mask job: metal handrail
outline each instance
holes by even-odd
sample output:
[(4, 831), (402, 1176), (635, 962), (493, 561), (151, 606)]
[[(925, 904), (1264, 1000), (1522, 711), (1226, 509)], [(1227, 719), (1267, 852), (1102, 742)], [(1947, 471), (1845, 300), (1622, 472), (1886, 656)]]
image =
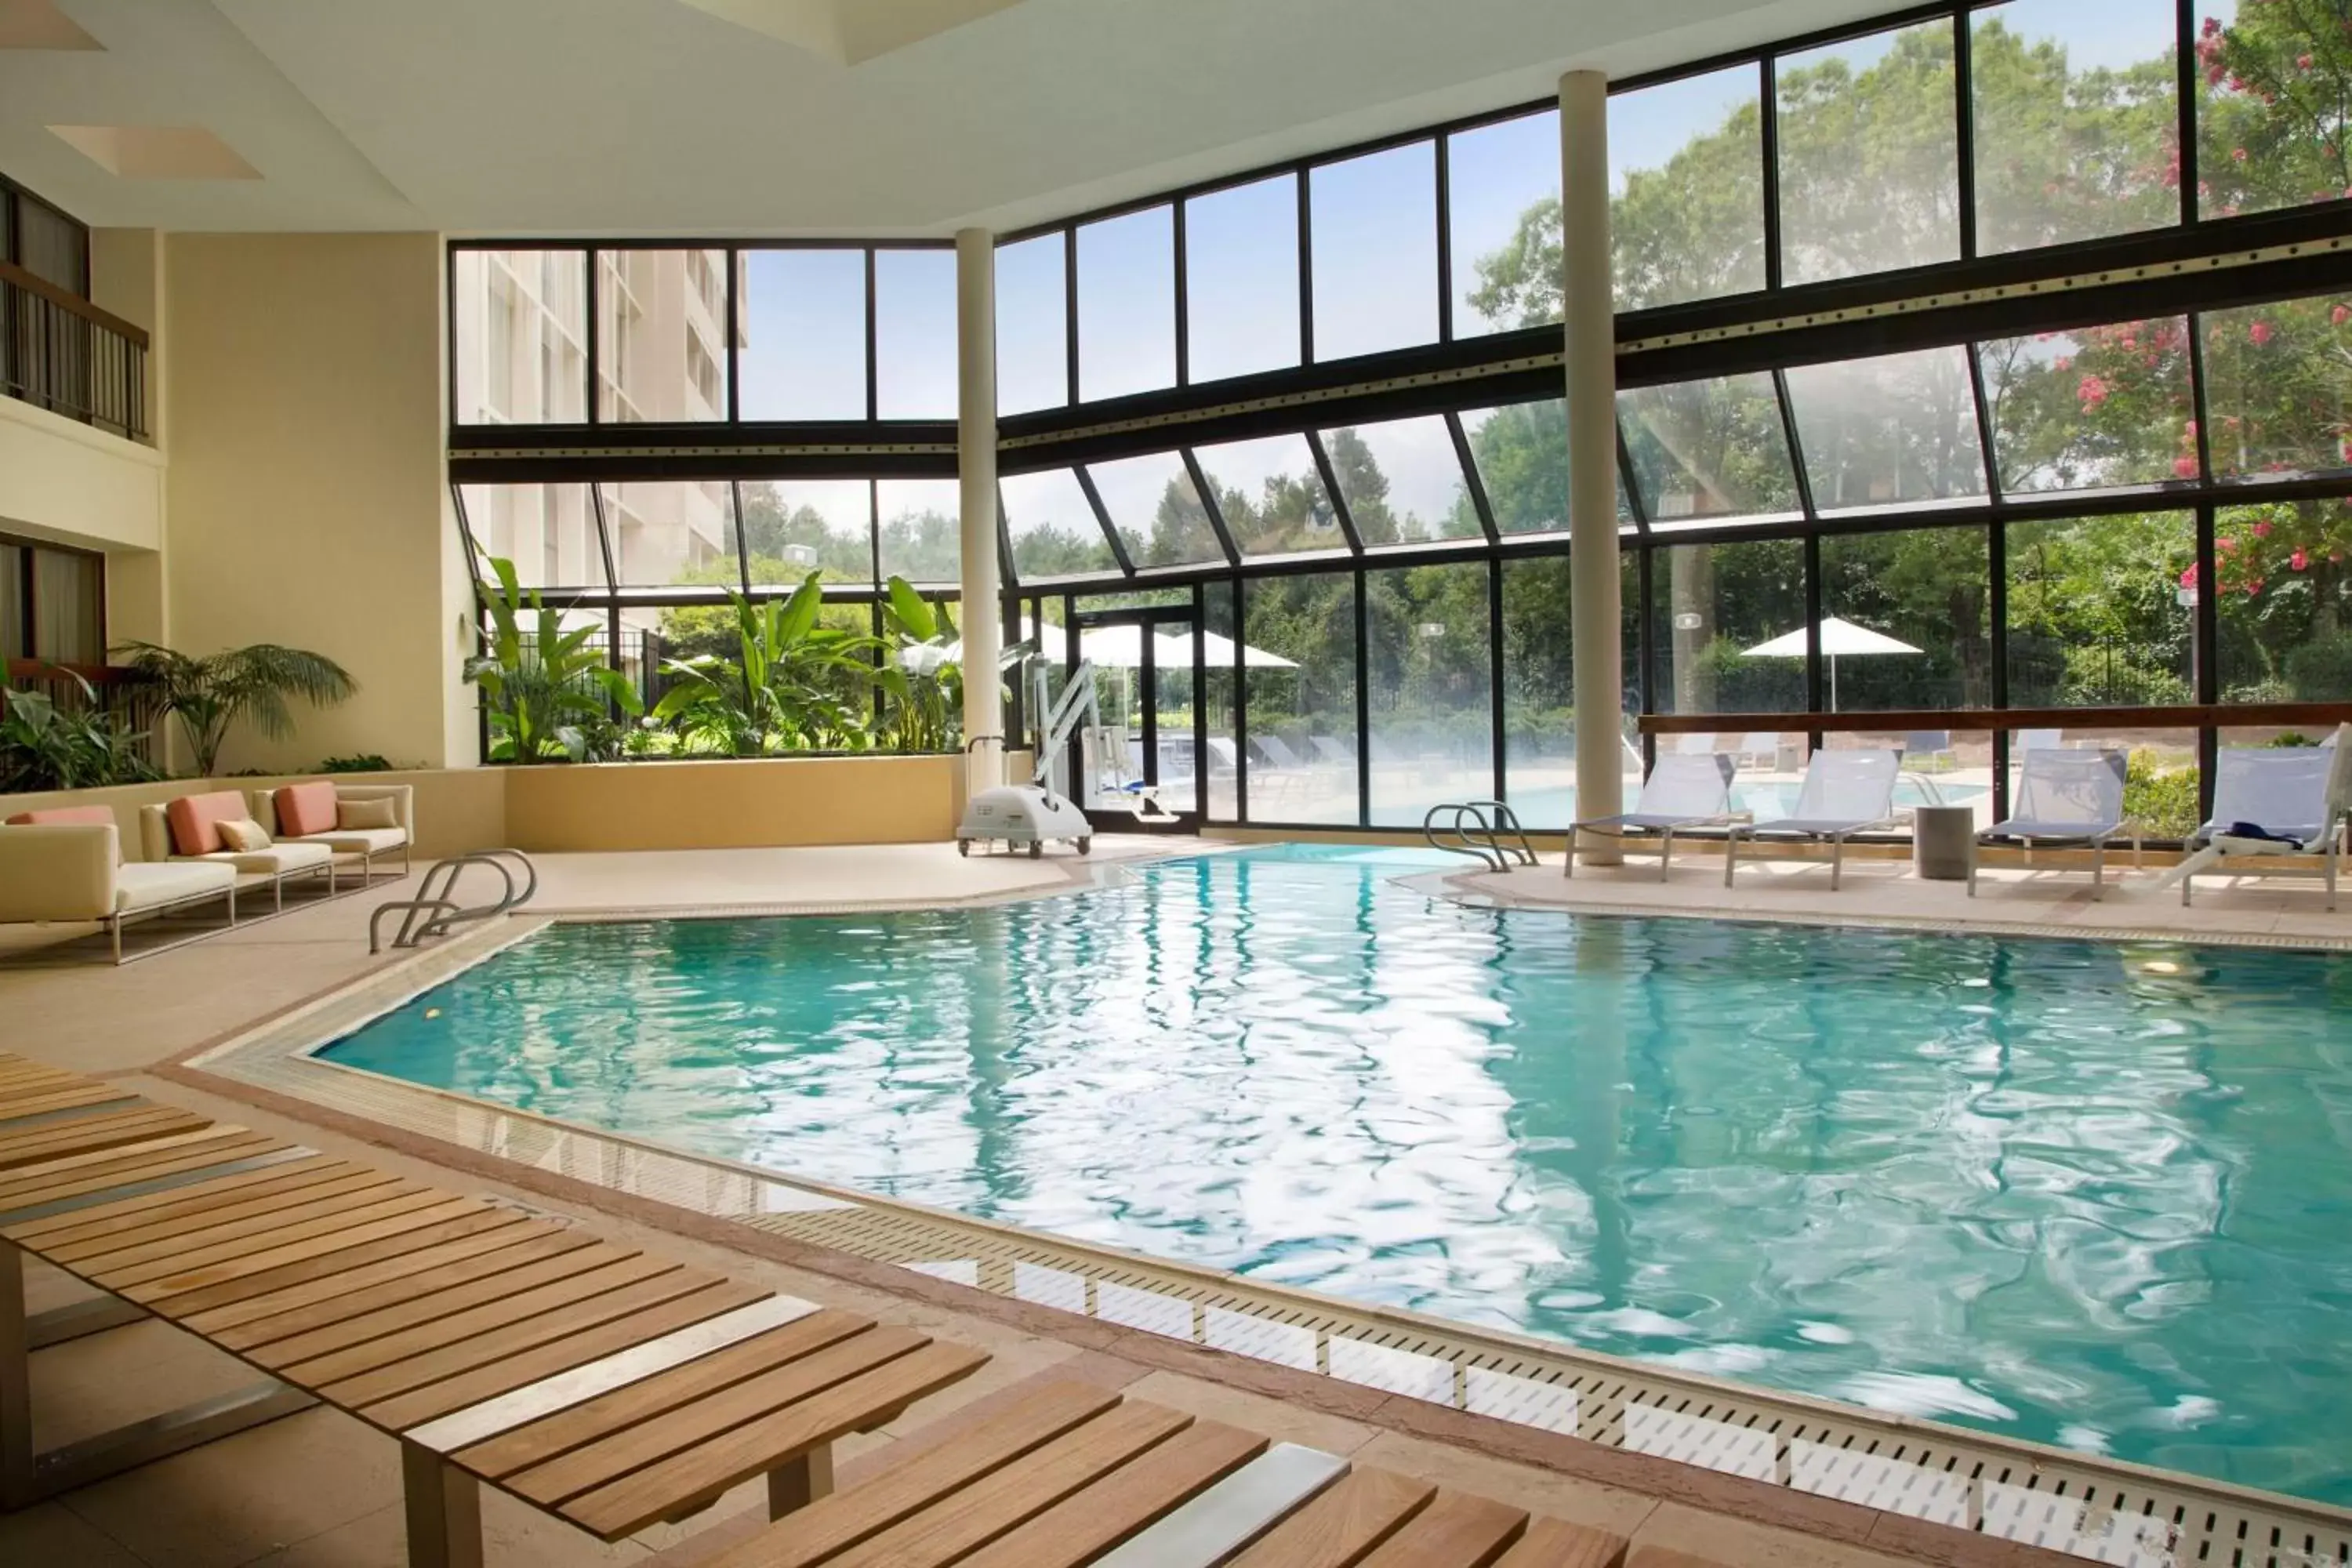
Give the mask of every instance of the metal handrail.
[[(520, 849), (505, 847), (473, 851), (436, 861), (422, 877), (415, 897), (382, 903), (370, 916), (370, 954), (381, 952), (381, 919), (392, 910), (406, 911), (391, 944), (394, 949), (414, 948), (425, 939), (445, 936), (457, 924), (479, 921), (501, 916), (534, 898), (540, 885), (534, 861)], [(491, 903), (467, 907), (455, 901), (454, 891), (459, 873), (469, 865), (484, 865), (499, 873), (505, 890)], [(508, 857), (521, 865), (526, 880), (519, 891), (515, 879), (504, 861)]]
[[(1423, 826), (1425, 839), (1433, 849), (1466, 855), (1491, 869), (1507, 872), (1516, 864), (1536, 865), (1537, 858), (1510, 806), (1499, 800), (1444, 803), (1426, 812)], [(1439, 816), (1451, 812), (1452, 816), (1442, 830), (1452, 835), (1452, 842), (1440, 837)], [(1497, 836), (1507, 832), (1516, 843), (1506, 843)]]

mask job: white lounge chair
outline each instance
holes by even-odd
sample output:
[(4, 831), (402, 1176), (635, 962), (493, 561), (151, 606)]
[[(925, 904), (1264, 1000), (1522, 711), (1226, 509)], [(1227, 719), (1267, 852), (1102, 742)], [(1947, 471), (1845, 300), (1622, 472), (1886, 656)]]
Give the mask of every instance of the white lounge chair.
[[(2035, 846), (2083, 845), (2092, 848), (2093, 900), (2103, 899), (2104, 856), (2108, 843), (2124, 834), (2126, 763), (2123, 752), (2039, 748), (2023, 753), (2015, 815), (1976, 835), (1979, 846), (2008, 842), (2022, 844), (2029, 854)], [(2141, 838), (2136, 830), (2130, 834), (2136, 866), (2140, 862)], [(1971, 858), (1968, 891), (1972, 898), (1977, 892), (1976, 865)]]
[(1711, 732), (1692, 732), (1677, 736), (1674, 749), (1675, 755), (1712, 755), (1717, 750), (1716, 736)]
[(1760, 771), (1768, 771), (1777, 766), (1780, 736), (1778, 731), (1750, 731), (1744, 734), (1734, 752), (1738, 764), (1744, 767), (1752, 767)]
[(2218, 756), (2212, 816), (2189, 840), (2189, 854), (2171, 874), (2180, 883), (2182, 904), (2189, 904), (2194, 876), (2209, 870), (2235, 875), (2230, 860), (2245, 861), (2287, 854), (2321, 855), (2327, 910), (2334, 910), (2340, 853), (2348, 803), (2352, 803), (2352, 745), (2344, 744), (2346, 727), (2339, 727), (2330, 743), (2315, 747), (2271, 748), (2222, 748)]
[(1894, 819), (1893, 795), (1900, 770), (1902, 752), (1892, 749), (1816, 751), (1811, 759), (1793, 815), (1764, 824), (1733, 824), (1727, 834), (1725, 886), (1732, 886), (1739, 844), (1745, 839), (1783, 838), (1830, 845), (1832, 891), (1841, 886), (1843, 850), (1848, 838), (1858, 832), (1891, 826)]
[(1733, 758), (1726, 753), (1694, 755), (1676, 752), (1661, 755), (1643, 787), (1633, 812), (1577, 821), (1570, 826), (1566, 875), (1574, 876), (1577, 836), (1585, 832), (1617, 838), (1621, 853), (1649, 852), (1648, 835), (1655, 835), (1661, 881), (1666, 879), (1675, 832), (1681, 829), (1730, 821), (1729, 787), (1735, 770)]
[(1940, 758), (1943, 769), (1957, 765), (1949, 731), (1909, 731), (1905, 747), (1906, 759), (1916, 770), (1926, 758)]

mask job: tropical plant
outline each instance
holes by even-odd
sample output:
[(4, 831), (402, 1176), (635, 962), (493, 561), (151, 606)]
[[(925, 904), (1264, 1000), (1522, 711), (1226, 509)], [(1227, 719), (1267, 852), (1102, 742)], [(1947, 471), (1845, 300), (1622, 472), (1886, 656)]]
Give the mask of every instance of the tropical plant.
[(870, 636), (820, 626), (821, 573), (812, 572), (787, 600), (756, 603), (730, 590), (737, 658), (710, 654), (666, 661), (663, 668), (675, 682), (652, 710), (655, 722), (676, 724), (683, 751), (702, 754), (756, 756), (793, 750), (864, 750), (871, 739), (863, 719), (863, 700), (876, 672), (870, 657), (877, 645)]
[(602, 649), (590, 644), (604, 623), (591, 620), (566, 629), (564, 608), (548, 605), (537, 589), (521, 589), (511, 560), (487, 557), (494, 581), (477, 581), (486, 621), (485, 653), (466, 662), (464, 678), (484, 691), (491, 736), (490, 762), (583, 761), (597, 753), (591, 742), (602, 730), (613, 730), (613, 750), (618, 751), (617, 727), (611, 724), (611, 707), (635, 716), (644, 706), (635, 688), (606, 662)]
[(357, 690), (356, 681), (338, 663), (320, 653), (272, 644), (255, 644), (198, 658), (153, 643), (131, 641), (116, 650), (129, 653), (129, 667), (156, 691), (162, 708), (178, 720), (196, 777), (214, 776), (228, 730), (240, 720), (248, 720), (268, 738), (283, 738), (294, 731), (289, 699), (302, 699), (319, 707), (343, 701)]
[[(903, 576), (889, 577), (882, 607), (886, 627), (897, 641), (877, 679), (885, 697), (885, 731), (899, 751), (911, 752), (955, 751), (961, 738), (964, 676), (961, 658), (961, 636), (946, 605), (925, 600)], [(1015, 669), (1034, 647), (1024, 642), (1003, 649), (998, 667), (1000, 678)]]
[(380, 753), (361, 753), (348, 756), (331, 756), (322, 760), (317, 771), (323, 773), (357, 773), (390, 771), (394, 764)]
[(158, 775), (139, 749), (144, 734), (123, 731), (111, 716), (97, 706), (94, 690), (87, 680), (71, 670), (53, 670), (79, 685), (84, 701), (77, 709), (61, 709), (44, 690), (10, 689), (0, 691), (0, 793), (83, 788), (152, 779)]

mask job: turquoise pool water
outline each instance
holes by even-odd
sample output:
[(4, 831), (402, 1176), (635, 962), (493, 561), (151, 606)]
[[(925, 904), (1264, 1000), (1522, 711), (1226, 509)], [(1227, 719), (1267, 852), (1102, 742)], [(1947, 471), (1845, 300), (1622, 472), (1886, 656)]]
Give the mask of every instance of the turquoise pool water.
[(2063, 1444), (2339, 1503), (2352, 1503), (2342, 1422), (2352, 1394), (2352, 958), (2240, 950), (2014, 941), (1468, 910), (1397, 886), (1419, 853), (1269, 851), (1163, 862), (1118, 889), (1000, 909), (824, 918), (552, 927), (331, 1047), (332, 1059), (510, 1105), (998, 1219), (1732, 1377)]

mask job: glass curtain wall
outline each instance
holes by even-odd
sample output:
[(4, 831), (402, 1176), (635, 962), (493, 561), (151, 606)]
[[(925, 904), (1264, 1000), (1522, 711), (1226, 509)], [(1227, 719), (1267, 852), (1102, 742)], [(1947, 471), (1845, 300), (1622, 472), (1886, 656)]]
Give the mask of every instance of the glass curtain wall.
[[(2352, 175), (2322, 100), (2352, 89), (2352, 60), (2294, 6), (2214, 0), (2182, 35), (2170, 0), (2005, 0), (1925, 11), (1619, 85), (1610, 100), (1616, 290), (1627, 337), (1851, 296), (1913, 301), (1838, 342), (1774, 353), (1771, 322), (1745, 348), (1630, 355), (1616, 412), (1626, 677), (1619, 713), (1577, 716), (1569, 656), (1566, 409), (1519, 370), (1559, 316), (1557, 115), (1540, 104), (1299, 160), (1004, 237), (998, 249), (999, 382), (1007, 430), (997, 523), (1012, 593), (1194, 591), (1234, 662), (1210, 688), (1213, 820), (1407, 825), (1433, 794), (1512, 796), (1530, 822), (1566, 821), (1575, 746), (1626, 734), (1630, 714), (1805, 715), (1777, 732), (1696, 736), (1760, 769), (1843, 723), (1969, 709), (2337, 702), (2352, 692), (2352, 296), (2174, 270), (2107, 320), (2039, 303), (1938, 333), (1945, 268), (1992, 258), (2023, 277), (2079, 278), (2153, 240), (2207, 247), (2351, 213)], [(952, 258), (942, 247), (847, 241), (713, 248), (465, 241), (452, 249), (457, 423), (761, 425), (752, 440), (818, 447), (866, 424), (877, 448), (911, 451), (952, 416)], [(870, 475), (467, 486), (473, 531), (530, 582), (659, 633), (659, 614), (789, 593), (814, 572), (829, 595), (862, 604), (894, 573), (941, 589), (960, 577), (956, 488), (937, 468), (892, 460)], [(2193, 777), (2199, 736), (2102, 736), (2095, 724), (2062, 737), (2135, 745), (2135, 780)], [(1433, 363), (1468, 367), (1411, 395), (1357, 396), (1315, 368), (1342, 359), (1369, 381)], [(686, 318), (718, 331), (719, 384), (667, 359), (668, 289)], [(1991, 767), (1983, 739), (1957, 749), (1958, 764)]]

